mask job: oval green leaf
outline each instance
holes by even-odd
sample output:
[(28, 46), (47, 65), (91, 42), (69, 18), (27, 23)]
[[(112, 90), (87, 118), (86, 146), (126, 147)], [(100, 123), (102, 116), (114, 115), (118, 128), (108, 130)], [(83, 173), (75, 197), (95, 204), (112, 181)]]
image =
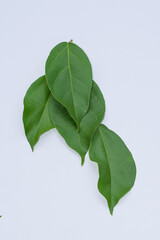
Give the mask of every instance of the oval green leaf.
[(131, 153), (128, 149), (125, 144), (118, 135), (109, 129), (104, 125), (101, 124), (95, 132), (91, 141), (89, 152), (90, 159), (98, 164), (99, 171), (99, 175), (98, 188), (101, 194), (106, 198), (111, 213), (112, 215), (114, 207), (123, 196), (131, 189), (134, 184), (135, 179), (136, 175), (136, 168), (134, 160)]
[(91, 65), (88, 58), (82, 49), (76, 45), (70, 42), (62, 42), (52, 49), (48, 58), (46, 62), (46, 77), (49, 89), (56, 100), (62, 104), (67, 110), (70, 115), (74, 120), (77, 124), (78, 127), (81, 120), (88, 110), (91, 91), (92, 85), (92, 74)]
[(99, 125), (103, 119), (105, 111), (105, 104), (103, 96), (99, 88), (96, 84), (97, 83), (93, 82), (93, 87), (91, 92), (91, 96), (90, 103), (88, 111), (84, 117), (83, 118), (81, 122), (78, 131), (76, 124), (67, 111), (63, 106), (52, 97), (50, 97), (50, 117), (52, 121), (52, 122), (60, 134), (65, 140), (68, 145), (69, 146), (77, 152), (78, 152), (81, 157), (83, 166), (85, 154), (87, 153), (90, 143), (91, 138), (95, 130)]
[(37, 142), (40, 136), (41, 135), (45, 132), (53, 128), (54, 128), (54, 126), (50, 119), (49, 112), (49, 98), (51, 94), (46, 82), (45, 76), (42, 76), (33, 83), (29, 88), (24, 98), (23, 122), (26, 136), (29, 142), (32, 149), (33, 150), (35, 145)]

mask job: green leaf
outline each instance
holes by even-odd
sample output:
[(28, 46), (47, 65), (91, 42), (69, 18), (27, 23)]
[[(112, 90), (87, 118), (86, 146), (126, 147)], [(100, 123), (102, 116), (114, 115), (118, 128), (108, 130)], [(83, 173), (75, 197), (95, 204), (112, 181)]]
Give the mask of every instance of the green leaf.
[(99, 125), (103, 119), (105, 110), (105, 104), (103, 96), (99, 88), (96, 84), (97, 83), (93, 82), (93, 87), (91, 93), (90, 105), (88, 111), (84, 117), (83, 118), (81, 122), (78, 131), (77, 128), (76, 124), (74, 121), (70, 116), (65, 108), (58, 102), (52, 97), (50, 99), (50, 116), (53, 123), (56, 128), (61, 135), (65, 140), (68, 145), (77, 152), (78, 152), (81, 157), (83, 166), (85, 154), (87, 153), (90, 143), (91, 138), (95, 130)]
[(105, 126), (101, 124), (95, 132), (91, 141), (89, 152), (90, 159), (98, 164), (99, 171), (99, 175), (98, 188), (101, 194), (106, 198), (111, 214), (113, 213), (113, 209), (120, 199), (131, 189), (134, 184), (135, 179), (136, 175), (136, 167), (132, 156), (125, 144), (117, 134), (110, 130)]
[(91, 65), (88, 58), (82, 49), (76, 45), (70, 42), (62, 42), (52, 49), (46, 63), (46, 77), (49, 89), (56, 100), (62, 104), (67, 110), (70, 115), (74, 120), (77, 124), (78, 127), (81, 120), (88, 110), (91, 91), (92, 85), (92, 74)]
[(40, 136), (41, 135), (45, 132), (53, 128), (54, 128), (54, 126), (51, 121), (50, 119), (49, 112), (49, 98), (51, 94), (50, 91), (47, 86), (45, 76), (42, 76), (33, 83), (29, 88), (24, 98), (24, 103), (23, 122), (26, 136), (29, 142), (32, 149), (33, 150), (35, 145), (37, 142)]

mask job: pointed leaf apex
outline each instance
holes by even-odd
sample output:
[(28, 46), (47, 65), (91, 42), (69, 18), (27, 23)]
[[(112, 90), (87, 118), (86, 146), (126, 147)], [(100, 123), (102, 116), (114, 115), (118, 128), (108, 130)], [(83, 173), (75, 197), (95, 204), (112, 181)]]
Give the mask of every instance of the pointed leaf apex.
[(81, 166), (83, 166), (84, 165), (85, 157), (86, 156), (82, 156), (81, 159)]

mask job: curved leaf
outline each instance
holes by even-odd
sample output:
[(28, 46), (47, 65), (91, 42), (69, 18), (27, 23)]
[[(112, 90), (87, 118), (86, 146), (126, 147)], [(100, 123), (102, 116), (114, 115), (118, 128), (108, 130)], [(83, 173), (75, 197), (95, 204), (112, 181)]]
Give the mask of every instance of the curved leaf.
[(134, 184), (136, 173), (136, 167), (132, 156), (125, 144), (117, 134), (110, 130), (105, 126), (101, 124), (95, 132), (91, 141), (89, 152), (90, 159), (98, 164), (99, 171), (99, 175), (98, 188), (101, 194), (106, 198), (111, 214), (113, 213), (113, 208), (124, 195), (131, 189)]
[(53, 125), (50, 120), (49, 111), (49, 96), (51, 95), (46, 82), (45, 76), (42, 76), (33, 83), (29, 88), (24, 98), (24, 103), (23, 122), (26, 136), (29, 142), (32, 149), (33, 151), (34, 147), (34, 146), (37, 142), (40, 136), (41, 135), (45, 132), (55, 127)]
[(62, 42), (52, 49), (46, 63), (46, 77), (49, 88), (51, 92), (55, 99), (63, 105), (67, 110), (70, 115), (74, 120), (77, 124), (79, 126), (81, 120), (87, 111), (89, 106), (90, 95), (92, 86), (92, 74), (91, 65), (86, 55), (83, 50), (76, 45), (70, 42)]
[(58, 102), (52, 97), (50, 99), (50, 114), (51, 120), (55, 126), (58, 131), (65, 140), (68, 145), (73, 149), (78, 152), (81, 157), (82, 161), (82, 165), (84, 162), (84, 158), (86, 153), (87, 153), (90, 143), (91, 138), (95, 130), (99, 125), (103, 119), (105, 110), (105, 104), (103, 96), (99, 88), (96, 84), (97, 83), (93, 82), (93, 86), (91, 94), (90, 105), (88, 111), (84, 117), (83, 118), (81, 122), (78, 131), (77, 128), (76, 124), (74, 121), (70, 116), (65, 108)]

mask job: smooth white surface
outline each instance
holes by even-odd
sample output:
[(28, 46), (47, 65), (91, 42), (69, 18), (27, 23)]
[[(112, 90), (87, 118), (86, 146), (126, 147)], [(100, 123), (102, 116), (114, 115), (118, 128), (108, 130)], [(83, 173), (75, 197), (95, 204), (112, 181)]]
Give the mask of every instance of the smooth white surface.
[[(149, 239), (160, 240), (159, 224), (160, 214), (160, 78), (160, 0), (109, 1), (65, 0), (61, 1), (45, 0), (29, 1), (16, 0), (12, 1), (0, 0), (0, 73), (1, 77), (0, 94), (0, 107), (1, 111), (0, 124), (0, 212), (3, 216), (0, 220), (0, 239), (5, 240), (78, 240), (117, 239), (122, 240)], [(113, 218), (109, 213), (106, 201), (97, 190), (98, 173), (96, 164), (91, 162), (87, 155), (84, 167), (80, 167), (80, 158), (75, 152), (68, 148), (63, 140), (54, 129), (42, 137), (32, 153), (24, 134), (22, 120), (23, 98), (27, 89), (31, 83), (44, 73), (45, 61), (51, 49), (58, 43), (62, 41), (69, 41), (70, 39), (83, 48), (89, 57), (92, 64), (94, 80), (98, 83), (104, 95), (106, 102), (106, 114), (103, 122), (122, 137), (133, 154), (137, 167), (137, 177), (135, 187), (119, 203), (115, 208)]]

